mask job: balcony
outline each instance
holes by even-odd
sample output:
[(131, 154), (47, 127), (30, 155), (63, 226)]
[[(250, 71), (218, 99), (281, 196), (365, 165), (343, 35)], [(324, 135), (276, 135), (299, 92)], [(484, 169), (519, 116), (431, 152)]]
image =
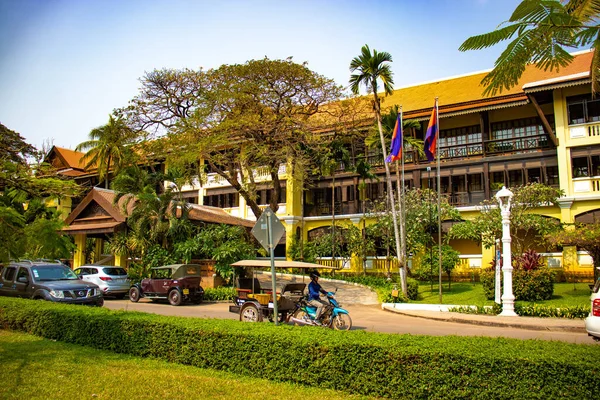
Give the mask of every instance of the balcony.
[(502, 154), (507, 153), (522, 153), (549, 148), (548, 138), (546, 134), (539, 134), (541, 135), (536, 135), (508, 138), (510, 139), (499, 139), (489, 140), (485, 142), (485, 149), (486, 155)]
[(600, 194), (600, 176), (593, 177), (589, 177), (573, 178), (572, 189), (573, 193), (580, 194)]
[(591, 123), (589, 124), (585, 124), (573, 125), (569, 126), (569, 135), (571, 139), (594, 138), (600, 138), (600, 123)]

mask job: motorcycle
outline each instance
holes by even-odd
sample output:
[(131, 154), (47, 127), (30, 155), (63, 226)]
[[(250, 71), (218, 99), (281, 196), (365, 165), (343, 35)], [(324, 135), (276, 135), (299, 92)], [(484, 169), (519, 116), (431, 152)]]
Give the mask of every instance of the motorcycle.
[(303, 298), (296, 304), (296, 308), (290, 315), (288, 322), (292, 323), (295, 325), (313, 325), (346, 331), (350, 329), (352, 325), (352, 321), (347, 310), (343, 309), (335, 298), (335, 292), (327, 292), (326, 300), (329, 304), (323, 309), (320, 325), (316, 318), (316, 307), (309, 305), (307, 299)]

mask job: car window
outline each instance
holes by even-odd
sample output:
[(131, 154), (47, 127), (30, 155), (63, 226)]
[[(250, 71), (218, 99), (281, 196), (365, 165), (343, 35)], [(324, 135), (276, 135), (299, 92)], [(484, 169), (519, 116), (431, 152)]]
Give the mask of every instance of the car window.
[(83, 275), (81, 276), (87, 275), (87, 273), (85, 269), (83, 268), (79, 268), (73, 271), (76, 275)]
[(39, 281), (69, 280), (77, 280), (78, 278), (76, 274), (72, 270), (65, 266), (61, 265), (43, 265), (41, 266), (37, 266), (31, 267), (32, 272), (34, 280)]
[(25, 280), (29, 281), (29, 275), (27, 269), (23, 267), (20, 267), (17, 276), (17, 281), (19, 281), (19, 279), (24, 277), (28, 279)]
[(96, 268), (88, 268), (86, 269), (89, 275), (97, 275), (98, 273), (98, 269)]
[(4, 272), (3, 277), (4, 280), (7, 281), (13, 281), (15, 276), (16, 270), (16, 268), (14, 267), (7, 267)]
[(127, 275), (127, 272), (122, 268), (108, 267), (106, 267), (102, 269), (103, 272), (108, 275), (119, 276), (123, 276)]
[(152, 270), (152, 278), (157, 279), (169, 279), (171, 276), (171, 269), (155, 269), (157, 270)]
[(594, 293), (598, 293), (600, 289), (600, 277), (599, 277), (592, 291)]

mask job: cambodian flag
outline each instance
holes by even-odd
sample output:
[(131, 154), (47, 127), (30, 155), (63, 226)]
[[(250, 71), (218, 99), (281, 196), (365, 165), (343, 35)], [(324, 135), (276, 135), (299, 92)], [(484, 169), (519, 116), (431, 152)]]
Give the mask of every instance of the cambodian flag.
[(436, 154), (436, 146), (439, 132), (438, 121), (438, 112), (437, 101), (434, 106), (426, 133), (424, 143), (424, 150), (428, 161), (434, 161)]
[(386, 159), (386, 162), (390, 163), (401, 159), (402, 155), (403, 140), (402, 129), (402, 123), (400, 113), (398, 115), (392, 137), (390, 153)]

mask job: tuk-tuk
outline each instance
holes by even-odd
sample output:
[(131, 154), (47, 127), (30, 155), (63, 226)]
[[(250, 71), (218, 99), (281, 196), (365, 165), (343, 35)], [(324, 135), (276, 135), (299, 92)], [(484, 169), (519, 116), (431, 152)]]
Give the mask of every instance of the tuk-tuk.
[[(243, 267), (250, 268), (252, 273), (250, 278), (238, 278), (236, 284), (237, 295), (234, 299), (234, 304), (229, 307), (229, 311), (235, 313), (239, 314), (240, 321), (249, 322), (262, 322), (265, 318), (272, 322), (274, 321), (274, 307), (273, 303), (274, 299), (271, 286), (267, 287), (262, 287), (258, 279), (254, 277), (254, 268), (269, 268), (271, 264), (270, 260), (242, 260), (232, 264), (233, 267)], [(304, 296), (307, 283), (287, 283), (277, 291), (276, 296), (278, 315), (278, 321), (283, 322), (287, 320), (288, 313), (293, 311), (296, 307), (296, 303), (300, 301)], [(279, 270), (292, 268), (304, 270), (323, 269), (335, 269), (335, 268), (312, 263), (289, 261), (275, 261), (275, 268)]]

